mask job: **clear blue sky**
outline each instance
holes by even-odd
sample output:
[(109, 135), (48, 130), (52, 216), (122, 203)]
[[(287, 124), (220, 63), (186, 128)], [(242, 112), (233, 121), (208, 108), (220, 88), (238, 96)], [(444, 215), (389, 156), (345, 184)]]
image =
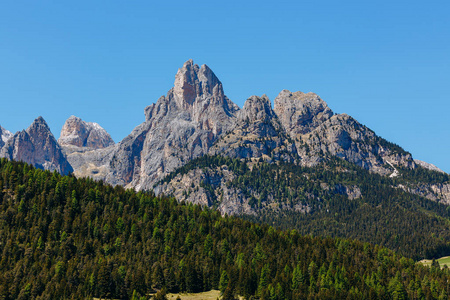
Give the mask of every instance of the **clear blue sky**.
[(57, 138), (65, 120), (71, 115), (98, 123), (108, 131), (117, 143), (137, 125), (144, 121), (144, 108), (155, 101), (172, 87), (176, 71), (190, 57), (196, 63), (209, 65), (222, 82), (229, 98), (241, 107), (248, 96), (266, 93), (272, 101), (282, 89), (307, 92), (312, 91), (320, 95), (335, 112), (349, 114), (381, 136), (402, 146), (416, 158), (432, 163), (450, 173), (450, 124), (449, 120), (450, 100), (450, 1), (360, 1), (353, 1), (145, 1), (2, 1), (0, 5), (0, 125), (13, 132), (24, 129), (40, 114), (44, 117)]

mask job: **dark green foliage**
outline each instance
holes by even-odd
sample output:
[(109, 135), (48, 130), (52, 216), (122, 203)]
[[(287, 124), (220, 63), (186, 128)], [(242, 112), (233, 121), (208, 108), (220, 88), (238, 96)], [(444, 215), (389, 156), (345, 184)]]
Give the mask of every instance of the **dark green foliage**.
[(189, 161), (187, 164), (179, 168), (175, 171), (171, 173), (167, 176), (160, 182), (164, 183), (168, 183), (179, 174), (183, 175), (187, 173), (194, 168), (211, 168), (226, 165), (237, 175), (241, 175), (245, 173), (249, 170), (246, 162), (242, 161), (238, 159), (234, 159), (227, 157), (217, 155), (216, 156), (205, 155), (197, 159)]
[(449, 182), (450, 178), (449, 174), (430, 170), (426, 169), (422, 167), (418, 166), (417, 168), (413, 169), (409, 169), (402, 167), (397, 167), (397, 168), (401, 174), (401, 176), (393, 180), (397, 183), (407, 184), (414, 183), (423, 183), (436, 184)]
[[(204, 156), (190, 162), (167, 177), (165, 182), (178, 174), (184, 174), (195, 168), (200, 168), (208, 174), (215, 172), (216, 167), (225, 166), (236, 175), (235, 179), (227, 184), (241, 191), (258, 214), (244, 217), (249, 220), (262, 223), (273, 224), (282, 229), (296, 229), (302, 234), (349, 238), (382, 245), (415, 259), (438, 257), (450, 255), (450, 233), (448, 226), (450, 215), (450, 207), (407, 192), (396, 186), (423, 182), (430, 183), (443, 183), (449, 180), (448, 175), (418, 167), (413, 170), (399, 168), (401, 176), (393, 178), (377, 175), (344, 160), (329, 156), (325, 162), (312, 168), (299, 166), (292, 163), (266, 163), (261, 161), (249, 168), (246, 161), (218, 156)], [(363, 197), (350, 200), (345, 192), (346, 187), (359, 189)], [(402, 148), (389, 144), (388, 146), (402, 153)], [(302, 208), (308, 208), (308, 213), (297, 211)], [(211, 195), (216, 187), (211, 187), (208, 190)]]
[[(158, 291), (157, 298), (164, 299), (166, 290), (170, 292), (186, 291), (195, 292), (219, 288), (220, 282), (226, 299), (233, 299), (242, 294), (248, 298), (257, 295), (264, 299), (323, 299), (418, 298), (422, 295), (428, 299), (446, 297), (450, 291), (447, 283), (450, 278), (449, 269), (429, 268), (417, 264), (385, 248), (350, 240), (302, 236), (294, 230), (282, 232), (265, 225), (258, 225), (233, 217), (221, 217), (220, 213), (196, 206), (177, 203), (174, 199), (154, 197), (152, 193), (135, 192), (93, 181), (35, 169), (28, 165), (1, 159), (0, 167), (0, 299), (7, 299), (83, 299), (95, 297), (122, 299), (137, 299)], [(221, 277), (225, 272), (227, 281)]]
[[(401, 189), (392, 187), (399, 183), (404, 183), (406, 179), (384, 177), (367, 171), (342, 160), (335, 159), (311, 169), (290, 164), (264, 164), (253, 168), (251, 172), (242, 176), (242, 184), (236, 179), (232, 184), (250, 195), (255, 195), (255, 191), (261, 191), (263, 205), (269, 196), (275, 198), (285, 209), (276, 211), (264, 208), (257, 216), (244, 216), (249, 220), (271, 224), (275, 224), (282, 229), (296, 228), (300, 233), (326, 236), (352, 238), (367, 242), (380, 244), (415, 259), (438, 257), (450, 255), (450, 232), (448, 228), (450, 213), (448, 206), (405, 192)], [(362, 197), (350, 200), (337, 187), (355, 186), (360, 189)], [(445, 176), (433, 171), (413, 171), (417, 174), (421, 174), (422, 178), (434, 178), (441, 181), (446, 180)], [(310, 213), (301, 213), (289, 208), (296, 204), (311, 207)], [(327, 188), (322, 188), (321, 184), (326, 184)]]

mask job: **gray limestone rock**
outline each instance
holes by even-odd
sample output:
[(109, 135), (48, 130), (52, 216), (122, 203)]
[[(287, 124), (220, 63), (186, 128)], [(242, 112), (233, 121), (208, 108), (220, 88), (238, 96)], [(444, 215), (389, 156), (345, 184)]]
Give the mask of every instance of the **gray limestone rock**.
[[(244, 214), (255, 215), (256, 211), (249, 203), (249, 199), (239, 190), (233, 187), (229, 186), (230, 182), (236, 178), (235, 174), (225, 165), (212, 169), (213, 168), (202, 169), (194, 169), (183, 175), (179, 174), (169, 182), (160, 184), (155, 187), (155, 194), (160, 194), (171, 195), (179, 201), (184, 201), (216, 208), (223, 214), (234, 215)], [(205, 189), (203, 185), (209, 185), (214, 189), (213, 193)]]
[(44, 119), (39, 117), (25, 130), (18, 132), (6, 142), (5, 146), (1, 149), (0, 156), (5, 157), (11, 160), (22, 161), (29, 163), (39, 168), (52, 171), (57, 171), (62, 174), (67, 174), (73, 170), (66, 158)]
[(393, 171), (390, 164), (414, 169), (415, 164), (410, 154), (399, 147), (377, 136), (374, 132), (346, 114), (334, 114), (324, 101), (314, 93), (290, 92), (284, 89), (275, 100), (275, 111), (284, 127), (296, 144), (302, 165), (313, 166), (322, 161), (328, 155), (336, 156), (356, 164), (368, 170), (384, 175), (390, 175)]
[(127, 137), (117, 145), (110, 162), (111, 173), (105, 178), (108, 182), (138, 189), (150, 189), (155, 182), (192, 159), (205, 154), (221, 134), (229, 130), (233, 125), (239, 108), (224, 95), (222, 84), (206, 64), (200, 67), (189, 60), (183, 66), (176, 75), (174, 86), (166, 95), (158, 99), (157, 103), (151, 105), (145, 109), (146, 121), (140, 125)]
[(303, 134), (309, 133), (334, 115), (334, 114), (324, 101), (317, 95), (313, 93), (303, 93), (299, 91), (293, 93), (287, 90), (283, 90), (274, 100), (274, 110), (287, 132), (288, 132), (292, 135)]
[(99, 124), (91, 122), (86, 122), (79, 118), (72, 115), (70, 118), (66, 120), (65, 124), (63, 125), (58, 143), (62, 146), (68, 146), (87, 147), (92, 149), (96, 149), (105, 148), (115, 144), (111, 137)]
[(421, 196), (426, 198), (430, 200), (442, 203), (446, 205), (450, 205), (450, 183), (446, 183), (430, 184), (425, 183), (405, 185), (398, 185), (397, 187), (407, 192)]
[(14, 135), (12, 133), (0, 126), (0, 149), (5, 145), (9, 138), (10, 138)]
[(441, 173), (445, 173), (445, 172), (436, 166), (430, 163), (425, 162), (417, 159), (414, 159), (414, 162), (418, 165), (429, 170), (436, 171)]
[(270, 99), (265, 95), (260, 97), (256, 96), (251, 96), (245, 103), (243, 109), (239, 111), (235, 126), (231, 131), (221, 137), (210, 150), (210, 155), (223, 154), (233, 158), (262, 158), (268, 161), (277, 160), (289, 161), (293, 162), (296, 158), (296, 150), (295, 146), (288, 137), (277, 116), (272, 109)]

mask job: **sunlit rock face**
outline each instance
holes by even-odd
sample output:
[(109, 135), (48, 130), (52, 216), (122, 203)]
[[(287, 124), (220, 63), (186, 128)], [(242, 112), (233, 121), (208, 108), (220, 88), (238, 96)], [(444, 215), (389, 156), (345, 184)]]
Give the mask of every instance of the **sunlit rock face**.
[(152, 187), (154, 183), (180, 166), (197, 157), (207, 153), (219, 136), (233, 127), (239, 107), (229, 100), (224, 93), (222, 84), (207, 65), (198, 66), (189, 59), (178, 71), (175, 77), (174, 87), (164, 96), (160, 97), (156, 103), (145, 108), (146, 121), (134, 129), (132, 133), (119, 143), (111, 159), (109, 167), (111, 171), (105, 179), (110, 183), (124, 185), (138, 189), (147, 189)]
[(39, 117), (25, 130), (18, 132), (8, 139), (1, 151), (0, 156), (5, 157), (11, 160), (22, 161), (29, 163), (39, 168), (58, 172), (62, 174), (67, 174), (73, 170), (63, 153), (61, 148), (54, 137), (45, 121), (42, 117)]
[(110, 135), (99, 124), (91, 122), (86, 122), (79, 118), (72, 115), (69, 119), (67, 119), (61, 131), (60, 137), (57, 142), (62, 146), (67, 146), (88, 147), (94, 149), (98, 149), (105, 148), (109, 146), (114, 145), (114, 142)]

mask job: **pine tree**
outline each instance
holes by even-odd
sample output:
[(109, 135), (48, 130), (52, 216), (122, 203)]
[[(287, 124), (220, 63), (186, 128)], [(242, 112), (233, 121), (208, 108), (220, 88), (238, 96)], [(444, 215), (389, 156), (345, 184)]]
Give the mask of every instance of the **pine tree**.
[(221, 293), (222, 294), (223, 294), (228, 285), (229, 278), (227, 272), (224, 270), (223, 270), (220, 277), (219, 284), (219, 289)]
[(269, 283), (270, 269), (268, 264), (265, 264), (262, 269), (261, 271), (260, 280), (259, 278), (258, 292), (261, 294), (263, 290), (267, 287)]
[(297, 265), (294, 269), (292, 277), (292, 290), (296, 291), (297, 290), (301, 289), (304, 283), (304, 277), (302, 273), (300, 265)]

